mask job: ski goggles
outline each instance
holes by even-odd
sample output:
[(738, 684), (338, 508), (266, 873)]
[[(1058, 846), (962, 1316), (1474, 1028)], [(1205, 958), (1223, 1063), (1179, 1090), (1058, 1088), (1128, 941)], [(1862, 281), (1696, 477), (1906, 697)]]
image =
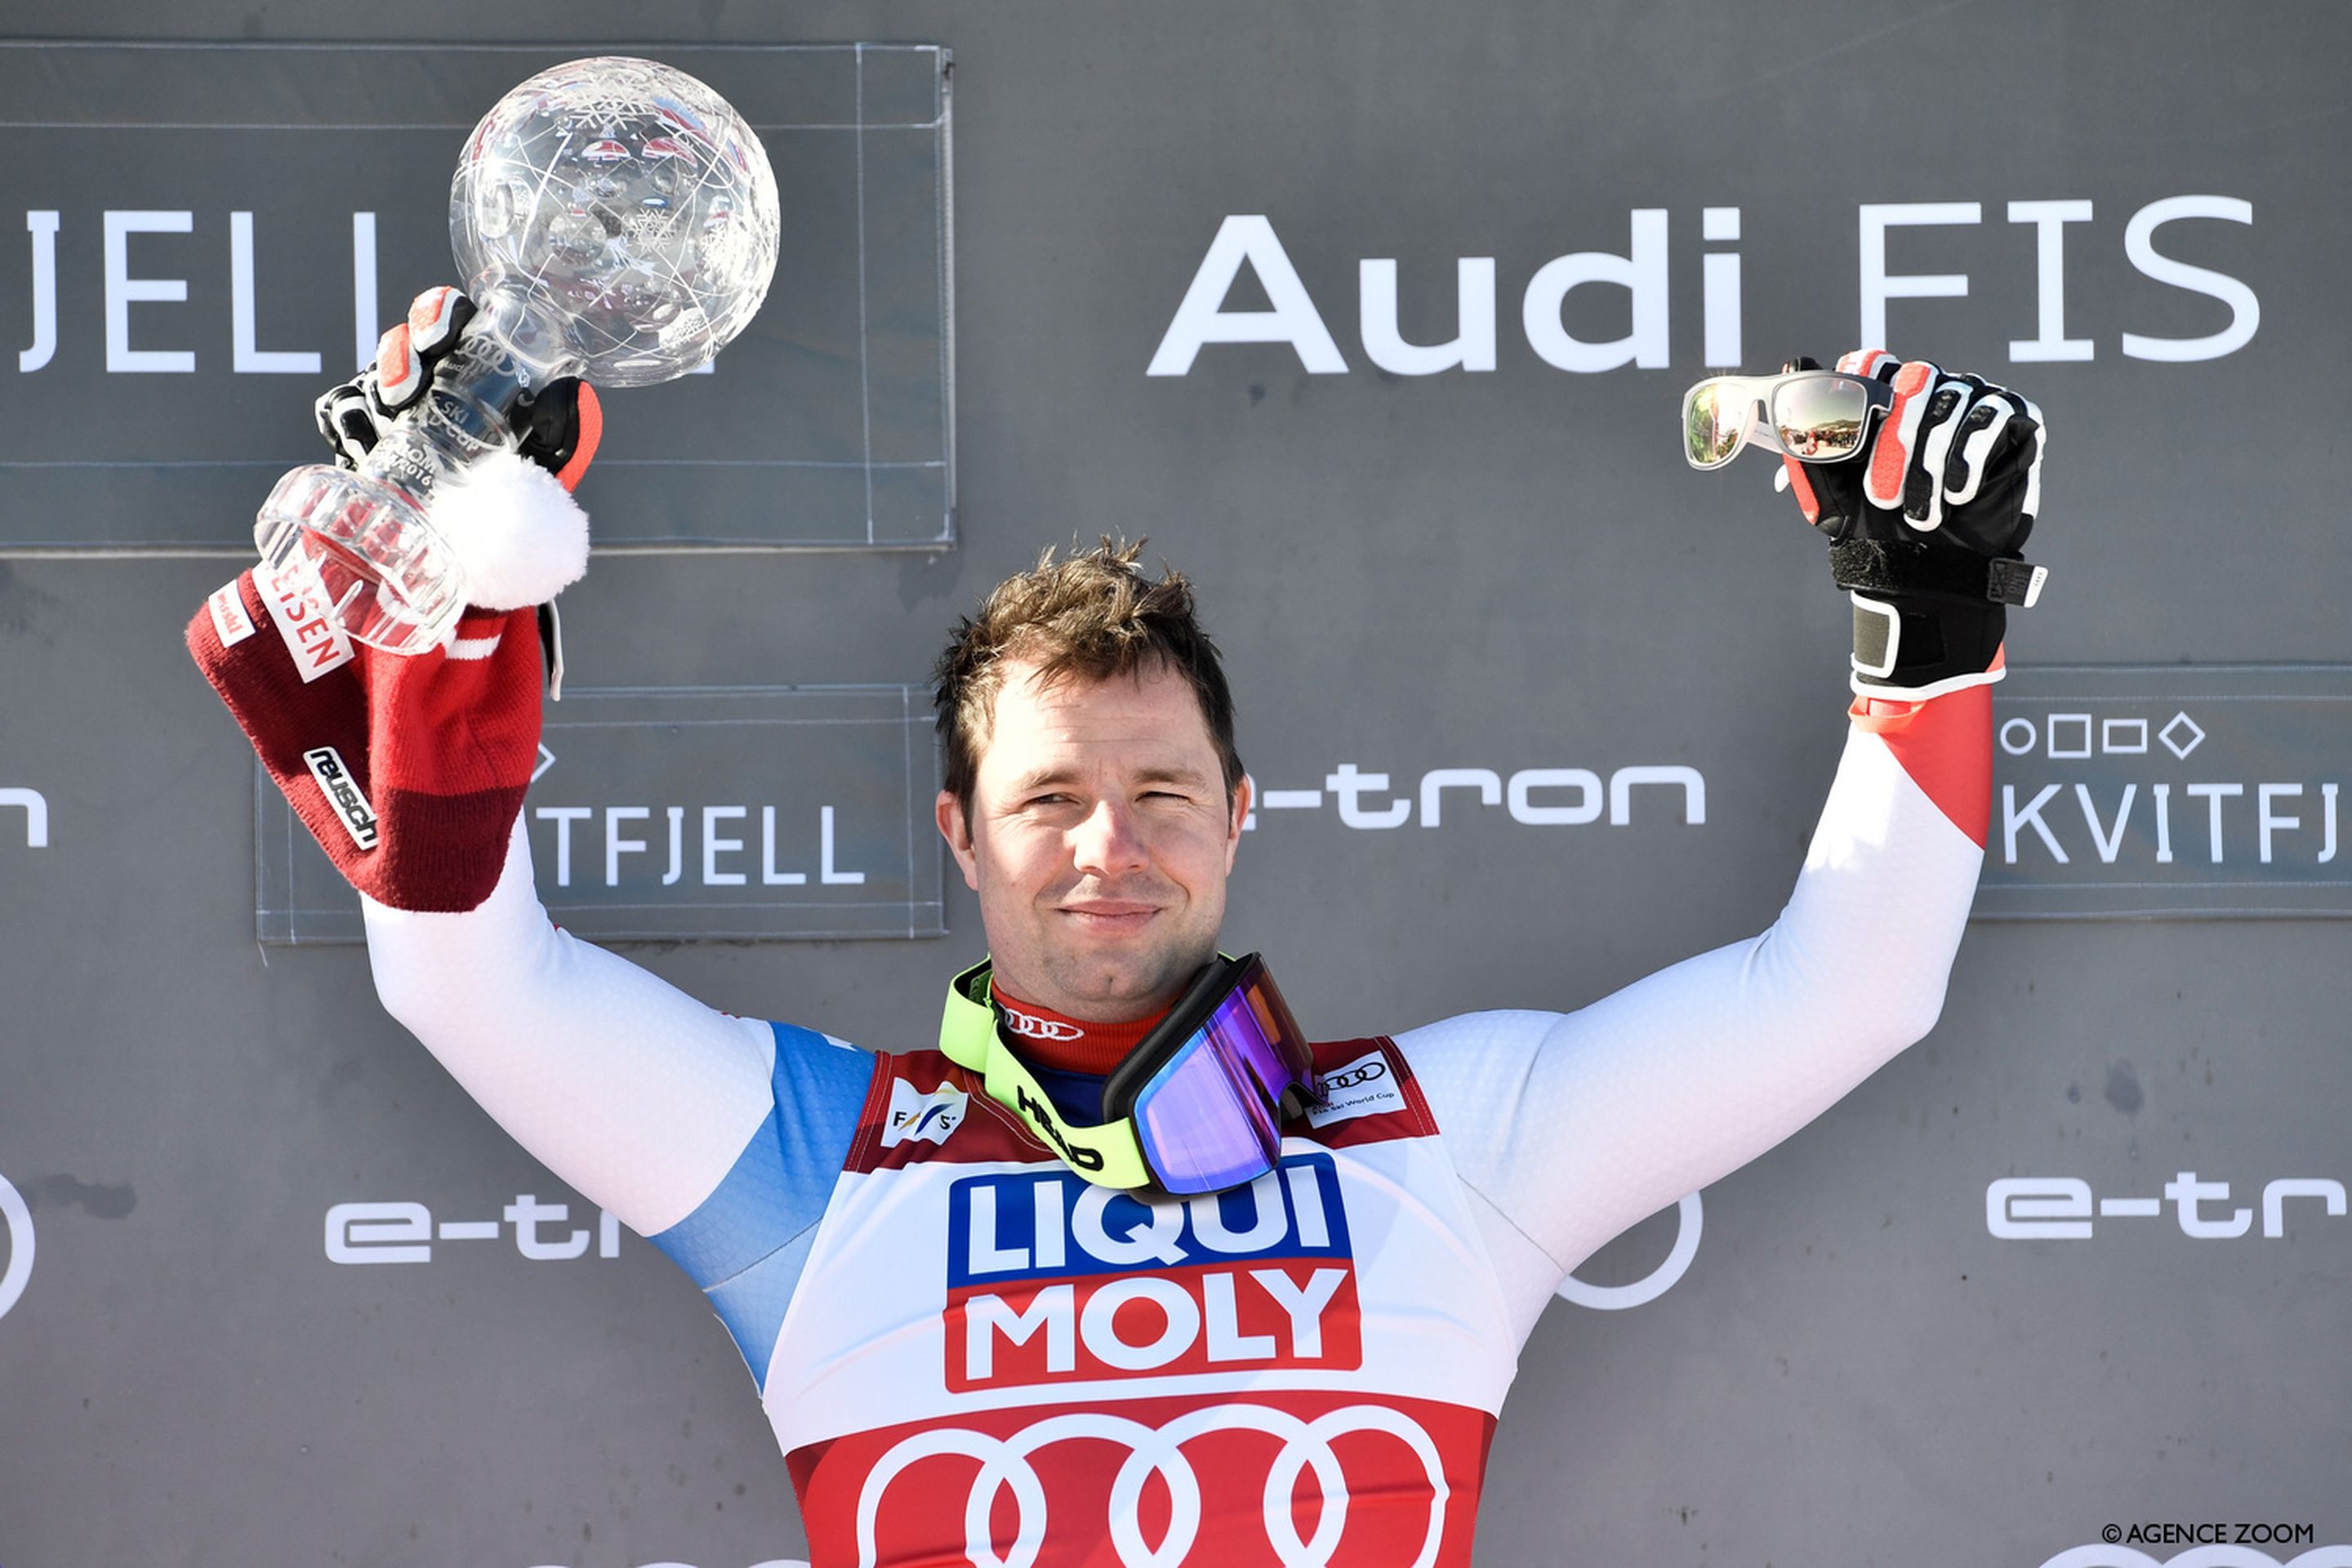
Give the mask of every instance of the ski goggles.
[(1713, 376), (1696, 384), (1685, 395), (1682, 416), (1686, 458), (1696, 468), (1711, 469), (1728, 462), (1752, 440), (1807, 462), (1837, 462), (1861, 452), (1872, 428), (1871, 412), (1891, 407), (1894, 392), (1885, 383), (1837, 372), (1809, 370), (1768, 377)]
[(1272, 1171), (1278, 1163), (1282, 1123), (1323, 1100), (1311, 1068), (1311, 1048), (1257, 953), (1236, 960), (1221, 955), (1207, 965), (1171, 1010), (1104, 1080), (1103, 1121), (1091, 1127), (1070, 1123), (1005, 1043), (991, 1002), (989, 965), (985, 961), (956, 976), (950, 988), (940, 1036), (941, 1053), (982, 1078), (985, 1092), (1030, 1127), (1088, 1183), (1118, 1189), (1149, 1189), (1181, 1196), (1223, 1191)]

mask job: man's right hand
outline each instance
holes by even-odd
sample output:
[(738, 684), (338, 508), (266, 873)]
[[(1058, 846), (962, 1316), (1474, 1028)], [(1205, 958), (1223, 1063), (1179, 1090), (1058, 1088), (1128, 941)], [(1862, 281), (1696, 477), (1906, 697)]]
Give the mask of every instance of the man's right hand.
[[(249, 570), (215, 594), (186, 627), (190, 653), (247, 735), (267, 771), (341, 874), (362, 892), (389, 907), (430, 912), (472, 910), (497, 886), (510, 830), (537, 761), (542, 672), (538, 593), (517, 584), (551, 583), (549, 539), (585, 558), (585, 521), (566, 494), (593, 457), (602, 422), (593, 391), (575, 380), (550, 384), (517, 416), (526, 432), (520, 457), (495, 454), (437, 494), (430, 518), (462, 553), (475, 599), (443, 646), (411, 657), (382, 653), (351, 638), (333, 624), (315, 569)], [(373, 367), (319, 400), (318, 425), (341, 465), (356, 468), (392, 421), (427, 395), (435, 369), (462, 335), (474, 307), (456, 289), (420, 295), (405, 321), (384, 335)]]
[[(472, 300), (454, 287), (442, 286), (416, 296), (404, 321), (382, 335), (374, 363), (359, 376), (331, 388), (318, 399), (313, 408), (318, 429), (341, 468), (356, 468), (393, 422), (418, 403), (431, 386), (435, 370), (459, 340), (477, 312)], [(522, 435), (520, 453), (556, 475), (567, 489), (574, 489), (593, 455), (602, 429), (601, 407), (593, 388), (573, 376), (547, 384), (513, 413)]]

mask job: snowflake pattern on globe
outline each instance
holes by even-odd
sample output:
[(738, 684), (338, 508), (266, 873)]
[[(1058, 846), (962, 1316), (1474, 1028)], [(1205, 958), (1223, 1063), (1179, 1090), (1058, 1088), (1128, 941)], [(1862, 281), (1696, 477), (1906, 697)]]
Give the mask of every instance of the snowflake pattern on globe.
[(453, 249), (468, 289), (479, 298), (496, 288), (523, 286), (561, 329), (586, 380), (602, 386), (642, 385), (674, 378), (705, 363), (748, 323), (764, 298), (780, 247), (777, 186), (758, 138), (735, 110), (698, 79), (655, 61), (604, 56), (559, 66), (532, 77), (499, 100), (469, 137), (450, 189)]

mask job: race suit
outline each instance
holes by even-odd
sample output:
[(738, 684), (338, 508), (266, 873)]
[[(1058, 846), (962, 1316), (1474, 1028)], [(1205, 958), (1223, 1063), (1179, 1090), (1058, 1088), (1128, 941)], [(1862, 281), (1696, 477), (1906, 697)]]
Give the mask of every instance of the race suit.
[(1386, 1037), (1318, 1047), (1328, 1103), (1286, 1130), (1279, 1170), (1232, 1193), (1151, 1205), (1085, 1184), (926, 1041), (875, 1055), (805, 1029), (717, 1013), (622, 960), (554, 929), (537, 899), (520, 826), (495, 895), (463, 915), (366, 909), (379, 994), (488, 1110), (552, 1171), (659, 1246), (699, 1282), (745, 1358), (786, 1457), (817, 1565), (1320, 1564), (1466, 1564), (1486, 1447), (1521, 1345), (1564, 1274), (1620, 1231), (1770, 1149), (1933, 1026), (1975, 888), (1990, 788), (1990, 693), (1977, 686), (1881, 719), (1858, 715), (1790, 900), (1763, 934), (1678, 963), (1578, 1011), (1466, 1014)]

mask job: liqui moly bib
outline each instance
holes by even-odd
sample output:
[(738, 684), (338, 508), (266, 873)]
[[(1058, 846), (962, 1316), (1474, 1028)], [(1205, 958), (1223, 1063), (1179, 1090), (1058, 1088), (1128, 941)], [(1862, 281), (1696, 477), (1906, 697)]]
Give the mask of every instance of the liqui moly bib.
[[(765, 1403), (789, 1460), (819, 1567), (1172, 1568), (1182, 1564), (1421, 1568), (1466, 1563), (1487, 1442), (1515, 1365), (1515, 1339), (1465, 1194), (1402, 1058), (1384, 1040), (1318, 1047), (1318, 1068), (1341, 1085), (1315, 1121), (1293, 1128), (1277, 1171), (1220, 1194), (1150, 1203), (1083, 1182), (937, 1053), (886, 1058), (765, 1374)], [(943, 1136), (908, 1135), (919, 1109), (952, 1101), (959, 1112)]]

